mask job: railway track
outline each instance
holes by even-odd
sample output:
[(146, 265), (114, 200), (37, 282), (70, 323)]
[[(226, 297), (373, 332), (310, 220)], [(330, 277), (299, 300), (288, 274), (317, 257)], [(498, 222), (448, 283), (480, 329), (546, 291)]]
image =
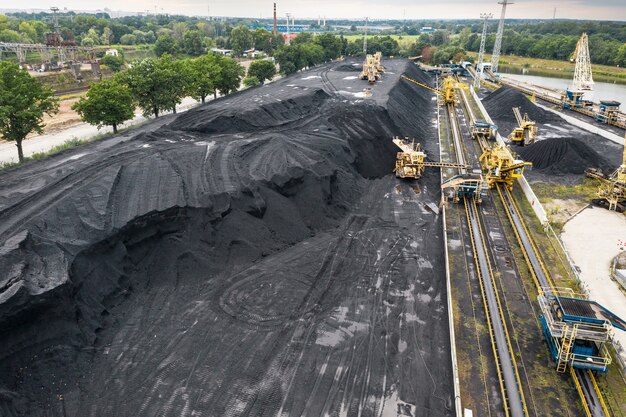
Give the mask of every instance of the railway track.
[[(532, 276), (538, 291), (548, 288), (554, 290), (554, 284), (537, 247), (524, 221), (509, 189), (503, 184), (498, 184), (496, 189), (507, 215)], [(580, 397), (586, 417), (611, 417), (594, 377), (591, 372), (571, 368), (571, 375)], [(464, 93), (462, 92), (462, 100), (472, 123), (476, 120)], [(455, 142), (460, 142), (458, 132), (453, 132)], [(484, 151), (488, 145), (479, 140), (480, 147)], [(468, 222), (473, 213), (466, 208), (468, 215)], [(488, 314), (493, 315), (490, 305)], [(455, 149), (460, 148), (460, 144), (455, 144)], [(511, 404), (510, 394), (507, 398)], [(499, 359), (506, 361), (506, 357)], [(496, 344), (501, 343), (496, 340)]]
[[(527, 409), (516, 363), (509, 336), (504, 314), (498, 294), (490, 259), (489, 252), (480, 213), (475, 201), (465, 199), (464, 205), (473, 252), (479, 278), (487, 320), (504, 406), (504, 410), (507, 417), (523, 417), (529, 415)], [(447, 110), (457, 163), (467, 165), (467, 160), (461, 139), (461, 133), (454, 106), (448, 105)], [(460, 173), (466, 173), (466, 169), (460, 169)]]

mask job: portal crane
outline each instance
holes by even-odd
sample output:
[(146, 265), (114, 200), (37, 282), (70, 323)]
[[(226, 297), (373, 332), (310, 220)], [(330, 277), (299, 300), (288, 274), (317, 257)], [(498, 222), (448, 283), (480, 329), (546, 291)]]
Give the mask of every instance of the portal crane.
[(622, 164), (609, 176), (605, 175), (600, 169), (594, 168), (590, 168), (585, 171), (586, 176), (598, 180), (600, 184), (597, 194), (599, 198), (591, 200), (595, 204), (606, 207), (610, 210), (614, 210), (620, 212), (624, 212), (626, 208), (626, 133), (624, 137), (625, 144)]
[(406, 178), (419, 179), (423, 174), (425, 167), (450, 168), (467, 169), (470, 167), (465, 165), (441, 162), (430, 162), (424, 161), (427, 157), (426, 153), (421, 150), (421, 145), (414, 141), (410, 142), (408, 138), (402, 139), (394, 136), (393, 141), (401, 150), (397, 155), (396, 165), (395, 169), (396, 177), (401, 178)]
[(518, 125), (507, 138), (513, 143), (522, 146), (534, 143), (537, 135), (537, 128), (534, 121), (530, 120), (526, 112), (522, 117), (519, 107), (514, 107), (513, 112), (516, 118)]
[(575, 61), (574, 77), (571, 86), (566, 91), (566, 98), (563, 102), (564, 108), (578, 108), (583, 107), (582, 97), (585, 91), (589, 91), (593, 90), (594, 81), (593, 81), (588, 42), (588, 37), (587, 33), (583, 33), (581, 37), (577, 43), (576, 48), (570, 59), (571, 61)]

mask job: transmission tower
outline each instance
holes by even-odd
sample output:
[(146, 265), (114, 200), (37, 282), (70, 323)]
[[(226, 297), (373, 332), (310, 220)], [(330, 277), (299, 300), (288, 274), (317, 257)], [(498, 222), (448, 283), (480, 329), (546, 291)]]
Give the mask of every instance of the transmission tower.
[(506, 9), (507, 5), (515, 4), (507, 0), (503, 0), (497, 4), (502, 4), (502, 9), (495, 42), (492, 57), (492, 70), (495, 74), (498, 69), (498, 63), (500, 55), (504, 24)]
[(60, 30), (59, 26), (57, 13), (59, 10), (59, 8), (55, 6), (53, 6), (49, 9), (52, 11), (53, 15), (53, 22), (54, 32), (58, 34), (60, 34)]
[(588, 44), (588, 37), (587, 33), (583, 33), (577, 44), (576, 49), (574, 53), (575, 65), (574, 80), (573, 78), (572, 91), (593, 90), (594, 82), (592, 76), (592, 72)]
[(366, 17), (365, 20), (365, 29), (363, 45), (363, 51), (364, 55), (367, 55), (367, 39), (368, 21), (368, 17)]
[(482, 76), (483, 70), (482, 66), (483, 64), (487, 27), (488, 20), (492, 18), (494, 14), (488, 13), (481, 13), (480, 18), (484, 21), (479, 53), (478, 60), (476, 68), (478, 72), (477, 71), (477, 76), (474, 81), (474, 85), (479, 88), (480, 86), (480, 80)]

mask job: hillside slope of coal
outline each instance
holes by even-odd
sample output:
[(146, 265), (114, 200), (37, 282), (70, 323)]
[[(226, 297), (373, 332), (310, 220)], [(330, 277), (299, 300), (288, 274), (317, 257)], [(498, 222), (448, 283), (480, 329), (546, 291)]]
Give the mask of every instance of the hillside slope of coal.
[(329, 64), (208, 103), (177, 117), (171, 124), (125, 141), (113, 139), (91, 144), (0, 175), (0, 237), (0, 403), (2, 416), (245, 416), (366, 414), (453, 415), (441, 220), (424, 204), (438, 201), (438, 174), (430, 173), (420, 180), (421, 191), (397, 180), (391, 174), (396, 151), (391, 136), (413, 136), (435, 152), (434, 102), (428, 91), (398, 80), (401, 73), (428, 83), (429, 79), (405, 60), (385, 61), (389, 72), (366, 94), (367, 83), (348, 75)]

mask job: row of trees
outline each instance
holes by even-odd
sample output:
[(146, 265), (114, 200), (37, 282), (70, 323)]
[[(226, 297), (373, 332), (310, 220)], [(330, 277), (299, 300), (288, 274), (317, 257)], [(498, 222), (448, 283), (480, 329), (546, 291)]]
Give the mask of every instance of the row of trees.
[[(212, 54), (193, 59), (176, 60), (167, 54), (157, 59), (152, 58), (135, 62), (127, 69), (119, 72), (111, 79), (101, 81), (92, 85), (87, 94), (71, 107), (81, 115), (84, 121), (97, 126), (111, 126), (116, 134), (119, 125), (133, 117), (137, 105), (145, 115), (157, 117), (165, 111), (176, 111), (176, 105), (189, 96), (205, 102), (207, 96), (225, 95), (238, 90), (246, 70), (232, 58)], [(42, 133), (44, 125), (43, 118), (45, 114), (52, 115), (58, 111), (58, 101), (53, 95), (53, 91), (16, 64), (0, 61), (0, 135), (6, 140), (16, 141), (20, 163), (24, 158), (21, 142), (32, 132)], [(268, 61), (256, 61), (249, 67), (248, 78), (261, 82), (272, 78), (276, 72), (274, 64)]]

